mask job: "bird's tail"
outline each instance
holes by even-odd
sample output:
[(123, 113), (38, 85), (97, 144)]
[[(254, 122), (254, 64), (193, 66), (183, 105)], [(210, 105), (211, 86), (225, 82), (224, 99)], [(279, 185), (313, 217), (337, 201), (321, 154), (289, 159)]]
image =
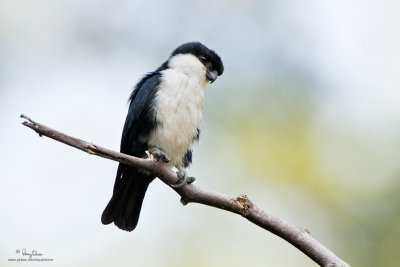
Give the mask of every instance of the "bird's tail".
[(149, 184), (155, 178), (148, 176), (136, 168), (122, 164), (119, 164), (112, 197), (102, 214), (101, 220), (103, 224), (109, 224), (113, 222), (119, 228), (123, 230), (130, 231), (134, 230), (137, 225), (143, 200)]

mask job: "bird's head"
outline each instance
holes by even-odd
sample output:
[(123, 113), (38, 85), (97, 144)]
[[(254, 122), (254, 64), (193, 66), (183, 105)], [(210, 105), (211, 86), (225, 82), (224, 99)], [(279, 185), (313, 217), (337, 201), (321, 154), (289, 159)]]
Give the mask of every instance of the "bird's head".
[(184, 72), (190, 75), (197, 73), (199, 74), (202, 72), (206, 81), (211, 83), (215, 81), (218, 76), (222, 75), (224, 68), (222, 61), (218, 54), (208, 48), (199, 42), (190, 42), (181, 45), (173, 51), (168, 61), (168, 67), (173, 68), (178, 68)]

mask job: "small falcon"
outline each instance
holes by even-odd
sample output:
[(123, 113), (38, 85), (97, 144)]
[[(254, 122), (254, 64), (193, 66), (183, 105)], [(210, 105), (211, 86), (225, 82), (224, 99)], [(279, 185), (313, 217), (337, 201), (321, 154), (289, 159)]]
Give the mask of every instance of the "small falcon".
[[(192, 144), (199, 139), (202, 122), (202, 109), (205, 86), (213, 82), (223, 73), (224, 69), (221, 59), (215, 52), (198, 42), (188, 42), (175, 49), (167, 60), (156, 70), (145, 75), (134, 88), (129, 98), (130, 104), (123, 131), (120, 148), (121, 153), (144, 158), (150, 154), (157, 159), (165, 162), (171, 167), (177, 167), (178, 183), (171, 186), (180, 187), (193, 180), (187, 178), (185, 168), (189, 166), (192, 161)], [(109, 224), (113, 222), (118, 228), (128, 231), (134, 230), (137, 225), (143, 200), (148, 186), (156, 177), (147, 171), (119, 163), (112, 197), (105, 209), (101, 218), (103, 224)]]

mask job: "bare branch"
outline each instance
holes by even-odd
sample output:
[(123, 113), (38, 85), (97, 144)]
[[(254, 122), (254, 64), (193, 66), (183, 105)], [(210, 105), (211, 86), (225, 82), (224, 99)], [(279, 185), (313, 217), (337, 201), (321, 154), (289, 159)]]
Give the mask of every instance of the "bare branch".
[[(185, 205), (191, 202), (199, 203), (232, 212), (240, 215), (264, 229), (284, 239), (293, 245), (321, 266), (350, 266), (338, 257), (318, 241), (312, 237), (308, 231), (294, 225), (290, 224), (260, 208), (248, 199), (246, 195), (241, 195), (235, 197), (202, 189), (194, 184), (187, 184), (180, 188), (170, 187), (180, 195), (182, 204)], [(143, 159), (110, 150), (67, 135), (36, 122), (24, 115), (20, 116), (26, 120), (22, 124), (32, 129), (41, 136), (46, 136), (55, 140), (71, 146), (91, 154), (116, 161), (139, 168), (147, 169), (168, 185), (174, 184), (179, 180), (176, 174), (166, 165), (160, 161), (153, 159)]]

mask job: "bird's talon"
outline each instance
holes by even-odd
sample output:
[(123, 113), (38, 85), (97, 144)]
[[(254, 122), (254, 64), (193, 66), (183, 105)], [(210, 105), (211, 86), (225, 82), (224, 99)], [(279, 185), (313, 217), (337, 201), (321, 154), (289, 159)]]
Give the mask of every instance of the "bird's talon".
[(171, 184), (171, 187), (176, 188), (180, 188), (186, 184), (187, 182), (187, 177), (183, 178), (180, 178), (177, 183), (173, 184)]
[(189, 184), (193, 183), (196, 179), (193, 177), (188, 177), (186, 171), (182, 170), (178, 170), (177, 175), (179, 179), (177, 183), (173, 184), (170, 185), (175, 188), (179, 188), (185, 185), (185, 184)]
[(164, 163), (168, 163), (170, 160), (168, 155), (164, 152), (157, 148), (151, 148), (147, 151), (158, 161), (163, 161)]
[(189, 178), (188, 179), (186, 171), (182, 170), (178, 170), (177, 175), (179, 179), (177, 183), (173, 184), (171, 184), (171, 187), (178, 188), (182, 187), (183, 186), (187, 183)]

